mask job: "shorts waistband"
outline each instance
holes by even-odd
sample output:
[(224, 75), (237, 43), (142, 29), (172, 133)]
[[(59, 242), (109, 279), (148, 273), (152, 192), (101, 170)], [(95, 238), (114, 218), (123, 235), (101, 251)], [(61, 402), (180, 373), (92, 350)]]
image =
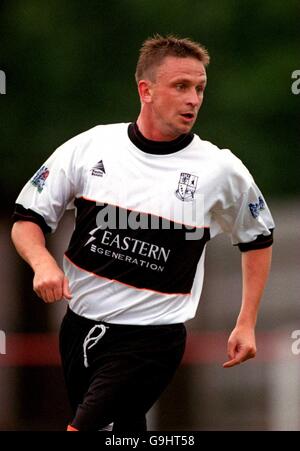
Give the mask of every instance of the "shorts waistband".
[(158, 325), (152, 325), (124, 324), (119, 324), (102, 321), (102, 320), (98, 321), (87, 318), (77, 314), (68, 306), (67, 308), (66, 317), (72, 319), (72, 321), (75, 321), (83, 326), (89, 327), (93, 327), (94, 325), (98, 325), (102, 324), (109, 328), (122, 329), (128, 329), (126, 330), (135, 329), (142, 329), (151, 328), (156, 329), (167, 327), (175, 328), (178, 327), (182, 327), (185, 323), (166, 324)]

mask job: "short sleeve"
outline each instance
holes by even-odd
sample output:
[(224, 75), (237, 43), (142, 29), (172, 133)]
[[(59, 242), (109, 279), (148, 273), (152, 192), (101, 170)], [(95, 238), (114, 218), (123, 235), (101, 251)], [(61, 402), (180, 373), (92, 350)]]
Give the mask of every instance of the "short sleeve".
[(15, 210), (13, 216), (13, 221), (22, 220), (34, 222), (38, 224), (44, 232), (54, 232), (62, 216), (67, 208), (71, 205), (77, 190), (80, 179), (76, 166), (76, 140), (72, 139), (61, 146), (51, 155), (26, 184), (20, 193), (16, 201)]
[(232, 245), (238, 245), (241, 252), (256, 249), (261, 249), (272, 245), (273, 241), (273, 230), (275, 226), (271, 213), (262, 193), (256, 184), (251, 175), (239, 159), (233, 156), (231, 157), (235, 159), (230, 169), (226, 174), (224, 180), (222, 193), (212, 211), (212, 236), (225, 231), (231, 237)]

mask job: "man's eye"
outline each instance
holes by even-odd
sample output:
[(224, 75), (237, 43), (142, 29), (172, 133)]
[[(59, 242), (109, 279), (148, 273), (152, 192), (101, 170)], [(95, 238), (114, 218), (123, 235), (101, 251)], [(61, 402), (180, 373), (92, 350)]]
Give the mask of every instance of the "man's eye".
[(196, 87), (196, 89), (197, 93), (203, 93), (205, 88), (204, 86), (200, 86)]
[(177, 90), (180, 91), (185, 89), (185, 85), (181, 83), (182, 84), (177, 84), (176, 87)]

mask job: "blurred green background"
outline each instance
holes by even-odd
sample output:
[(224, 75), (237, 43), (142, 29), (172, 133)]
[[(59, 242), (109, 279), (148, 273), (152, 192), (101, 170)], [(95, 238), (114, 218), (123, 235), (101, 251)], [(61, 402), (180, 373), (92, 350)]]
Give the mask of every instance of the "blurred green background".
[[(207, 47), (211, 55), (205, 99), (194, 131), (204, 139), (231, 150), (245, 162), (270, 204), (277, 224), (273, 269), (262, 307), (258, 328), (262, 352), (256, 360), (226, 372), (220, 366), (226, 358), (226, 340), (218, 332), (228, 334), (233, 326), (240, 300), (240, 273), (239, 252), (234, 253), (228, 242), (218, 241), (208, 251), (207, 276), (197, 318), (188, 324), (189, 333), (212, 333), (222, 357), (203, 354), (196, 363), (183, 365), (173, 383), (152, 414), (150, 423), (154, 429), (179, 430), (225, 430), (274, 429), (289, 430), (300, 427), (299, 359), (290, 352), (290, 337), (292, 329), (299, 329), (299, 204), (299, 114), (300, 96), (292, 93), (292, 72), (300, 68), (300, 0), (207, 0), (112, 0), (108, 1), (51, 0), (44, 2), (36, 0), (0, 1), (0, 69), (6, 72), (6, 95), (0, 95), (0, 178), (1, 200), (0, 240), (1, 252), (0, 277), (1, 294), (0, 327), (8, 336), (8, 355), (0, 355), (0, 430), (64, 430), (69, 414), (60, 367), (48, 362), (48, 366), (20, 365), (22, 355), (37, 349), (14, 348), (19, 357), (15, 361), (9, 346), (10, 334), (29, 332), (57, 332), (65, 305), (46, 306), (32, 293), (32, 272), (16, 255), (9, 238), (10, 220), (15, 198), (26, 181), (55, 149), (69, 138), (100, 123), (135, 121), (140, 110), (134, 77), (139, 48), (144, 40), (155, 33), (171, 33), (198, 41)], [(68, 240), (66, 231), (49, 245), (59, 260)], [(281, 368), (282, 348), (285, 353)], [(70, 221), (65, 230), (70, 231)]]
[(1, 2), (0, 18), (1, 46), (0, 68), (7, 73), (7, 94), (0, 97), (1, 175), (1, 189), (8, 194), (7, 199), (16, 194), (25, 181), (57, 146), (69, 138), (99, 123), (132, 121), (138, 116), (139, 104), (134, 78), (134, 72), (139, 48), (143, 40), (154, 33), (173, 33), (199, 41), (207, 47), (211, 55), (206, 96), (195, 130), (204, 139), (210, 140), (220, 146), (232, 149), (247, 165), (266, 195), (291, 195), (299, 193), (298, 173), (299, 163), (299, 110), (300, 96), (291, 95), (291, 73), (300, 67), (299, 0), (255, 0), (196, 1), (180, 0), (167, 1), (147, 0), (78, 1), (52, 0), (43, 3), (35, 0)]

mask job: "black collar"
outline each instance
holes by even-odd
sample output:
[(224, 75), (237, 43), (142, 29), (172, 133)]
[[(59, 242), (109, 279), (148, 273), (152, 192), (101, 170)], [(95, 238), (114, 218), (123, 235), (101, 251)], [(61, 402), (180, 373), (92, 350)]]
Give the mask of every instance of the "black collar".
[(194, 137), (192, 133), (187, 134), (183, 134), (174, 140), (170, 141), (156, 141), (150, 140), (144, 137), (138, 128), (137, 123), (131, 123), (128, 127), (128, 135), (133, 144), (137, 147), (144, 152), (154, 154), (169, 154), (174, 153), (181, 150), (191, 143)]

